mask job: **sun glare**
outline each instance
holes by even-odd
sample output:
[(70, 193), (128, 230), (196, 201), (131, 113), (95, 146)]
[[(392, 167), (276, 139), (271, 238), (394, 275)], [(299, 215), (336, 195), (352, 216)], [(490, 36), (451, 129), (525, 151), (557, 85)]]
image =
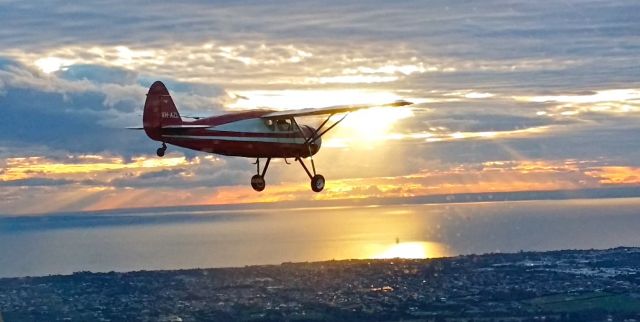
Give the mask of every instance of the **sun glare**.
[(413, 259), (418, 259), (438, 257), (446, 256), (447, 252), (445, 248), (442, 244), (431, 242), (402, 242), (389, 247), (383, 251), (373, 256), (373, 258), (378, 259), (402, 258)]
[(381, 107), (357, 111), (349, 115), (342, 124), (341, 133), (347, 132), (348, 136), (345, 138), (350, 141), (371, 142), (386, 140), (394, 126), (398, 121), (414, 116), (412, 109), (404, 107), (398, 108)]
[(59, 57), (46, 57), (38, 59), (34, 62), (37, 67), (44, 73), (49, 74), (58, 71), (64, 67), (73, 64), (70, 60), (58, 58)]

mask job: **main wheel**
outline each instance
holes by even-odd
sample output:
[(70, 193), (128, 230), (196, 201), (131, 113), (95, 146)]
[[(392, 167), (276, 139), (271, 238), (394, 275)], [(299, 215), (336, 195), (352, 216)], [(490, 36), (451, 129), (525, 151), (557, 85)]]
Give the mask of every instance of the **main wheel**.
[(264, 190), (266, 185), (266, 183), (264, 179), (261, 175), (255, 174), (251, 179), (251, 185), (254, 190), (259, 192)]
[(319, 192), (323, 190), (325, 185), (325, 178), (321, 175), (318, 174), (314, 176), (311, 181), (311, 189), (315, 192)]
[(156, 152), (158, 157), (163, 157), (165, 154), (166, 148), (161, 148), (163, 147), (159, 148), (158, 148)]

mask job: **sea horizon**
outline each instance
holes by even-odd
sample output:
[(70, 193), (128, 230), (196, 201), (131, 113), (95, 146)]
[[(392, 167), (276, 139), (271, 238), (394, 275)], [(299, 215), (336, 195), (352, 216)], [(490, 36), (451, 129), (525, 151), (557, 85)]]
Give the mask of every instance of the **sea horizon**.
[(306, 209), (340, 207), (370, 207), (390, 205), (426, 205), (479, 203), (556, 200), (605, 199), (617, 199), (640, 198), (640, 186), (630, 185), (621, 187), (614, 187), (575, 189), (541, 190), (477, 192), (444, 194), (436, 194), (413, 196), (395, 197), (329, 199), (313, 200), (313, 205), (309, 205), (309, 200), (287, 200), (276, 202), (258, 202), (215, 204), (194, 204), (148, 207), (127, 207), (96, 209), (24, 213), (0, 213), (0, 217), (65, 215), (74, 214), (96, 214), (105, 213), (110, 214), (135, 212), (144, 213), (152, 211), (163, 212), (182, 211), (186, 210), (193, 211), (204, 211), (219, 210), (234, 211), (273, 209)]
[(0, 254), (6, 264), (0, 268), (0, 277), (36, 276), (87, 271), (95, 272), (230, 267), (330, 260), (378, 258), (428, 258), (497, 252), (506, 252), (627, 247), (640, 246), (640, 238), (636, 233), (640, 227), (640, 198), (495, 201), (437, 204), (417, 204), (277, 209), (195, 210), (177, 210), (159, 213), (149, 212), (121, 212), (77, 215), (17, 216), (0, 218)]

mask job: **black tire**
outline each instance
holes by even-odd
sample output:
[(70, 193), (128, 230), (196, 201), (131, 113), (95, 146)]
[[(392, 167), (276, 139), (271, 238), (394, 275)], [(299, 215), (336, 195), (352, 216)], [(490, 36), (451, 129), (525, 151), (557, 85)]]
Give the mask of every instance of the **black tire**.
[(161, 148), (163, 147), (159, 148), (158, 148), (156, 152), (158, 157), (163, 157), (165, 154), (166, 148)]
[(262, 191), (265, 189), (266, 183), (264, 179), (261, 175), (255, 174), (251, 179), (251, 185), (254, 190), (258, 192)]
[(311, 189), (315, 192), (319, 192), (323, 190), (325, 185), (325, 178), (321, 175), (318, 174), (314, 176), (311, 181)]

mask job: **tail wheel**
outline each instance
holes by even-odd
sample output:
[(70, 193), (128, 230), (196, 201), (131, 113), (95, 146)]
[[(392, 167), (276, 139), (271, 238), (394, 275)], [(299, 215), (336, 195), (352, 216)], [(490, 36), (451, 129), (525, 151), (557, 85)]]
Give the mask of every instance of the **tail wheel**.
[(325, 179), (322, 175), (316, 174), (311, 180), (311, 189), (315, 192), (319, 192), (323, 190), (325, 185)]
[(158, 148), (156, 152), (158, 157), (163, 157), (165, 154), (167, 147), (165, 143), (163, 142), (162, 146), (159, 148)]
[(254, 190), (259, 192), (264, 190), (266, 185), (266, 183), (263, 176), (256, 174), (251, 179), (251, 185)]

